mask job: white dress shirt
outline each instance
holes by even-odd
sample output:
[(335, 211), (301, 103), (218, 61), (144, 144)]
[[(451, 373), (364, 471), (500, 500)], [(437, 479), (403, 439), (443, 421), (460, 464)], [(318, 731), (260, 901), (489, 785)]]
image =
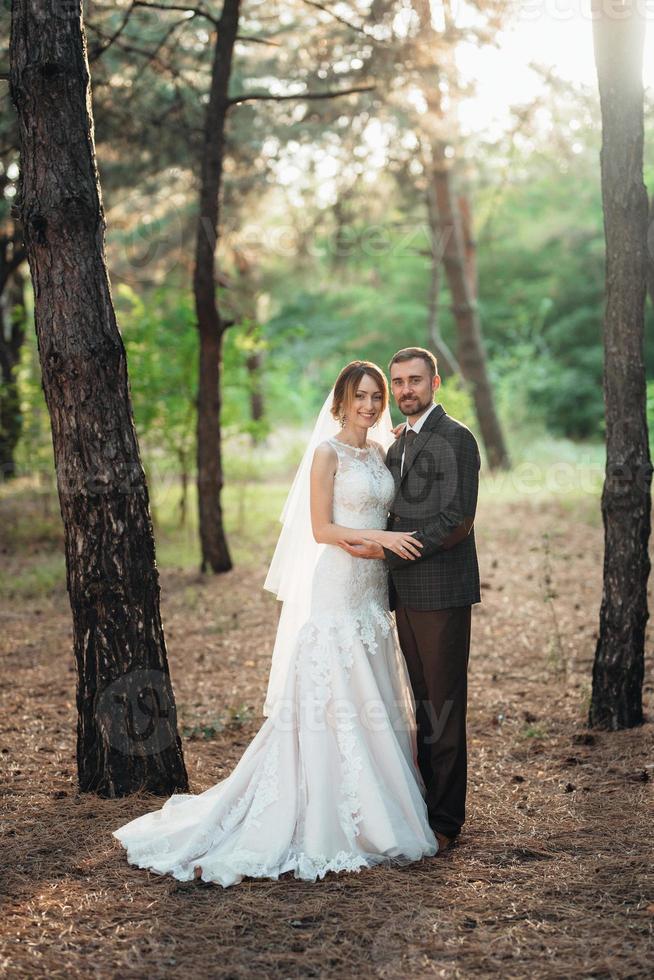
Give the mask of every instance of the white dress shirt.
[[(427, 418), (436, 406), (436, 403), (433, 403), (432, 406), (423, 413), (412, 426), (407, 422), (405, 429), (405, 433), (411, 430), (418, 434)], [(402, 454), (401, 467), (401, 475), (403, 475), (405, 454), (405, 449)]]

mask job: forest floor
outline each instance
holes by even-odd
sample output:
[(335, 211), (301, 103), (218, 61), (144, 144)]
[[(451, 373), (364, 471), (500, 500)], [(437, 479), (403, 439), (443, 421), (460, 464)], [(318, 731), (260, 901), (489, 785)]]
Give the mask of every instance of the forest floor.
[[(111, 830), (162, 801), (146, 794), (113, 801), (77, 793), (75, 759), (75, 686), (68, 598), (60, 573), (47, 572), (61, 542), (35, 514), (17, 549), (12, 507), (25, 518), (30, 502), (21, 496), (1, 503), (8, 540), (2, 548), (6, 597), (0, 607), (0, 660), (4, 681), (0, 719), (2, 882), (0, 973), (9, 977), (187, 978), (469, 978), (633, 978), (654, 976), (654, 829), (652, 795), (654, 723), (619, 733), (588, 731), (586, 721), (601, 588), (602, 531), (595, 494), (527, 494), (508, 500), (483, 495), (476, 521), (484, 600), (474, 608), (470, 671), (468, 819), (458, 845), (444, 855), (398, 869), (381, 868), (305, 884), (286, 875), (279, 882), (247, 880), (233, 887), (180, 882), (129, 866)], [(200, 792), (227, 775), (259, 727), (276, 618), (276, 601), (261, 589), (266, 563), (255, 558), (227, 575), (202, 579), (192, 570), (161, 565), (162, 611), (192, 792)], [(652, 636), (649, 632), (645, 708), (652, 719)]]

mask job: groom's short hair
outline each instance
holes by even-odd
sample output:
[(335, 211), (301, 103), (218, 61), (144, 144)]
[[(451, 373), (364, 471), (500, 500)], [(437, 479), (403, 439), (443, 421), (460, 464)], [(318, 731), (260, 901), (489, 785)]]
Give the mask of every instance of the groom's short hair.
[(395, 363), (407, 361), (416, 358), (423, 359), (429, 367), (432, 379), (438, 374), (437, 358), (428, 350), (420, 347), (410, 347), (402, 349), (395, 354), (389, 363), (388, 369), (390, 373)]

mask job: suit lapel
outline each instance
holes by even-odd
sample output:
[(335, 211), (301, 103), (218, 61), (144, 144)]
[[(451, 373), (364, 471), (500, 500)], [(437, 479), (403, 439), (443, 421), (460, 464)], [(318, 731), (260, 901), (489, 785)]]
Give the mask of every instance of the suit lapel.
[(399, 489), (401, 481), (400, 474), (402, 454), (404, 450), (405, 440), (404, 431), (399, 439), (391, 446), (388, 455), (389, 468), (394, 480), (396, 494)]
[(415, 460), (432, 435), (431, 431), (426, 429), (422, 429), (417, 436), (410, 450), (408, 450), (405, 457), (404, 466), (402, 473), (401, 482), (405, 479), (408, 473), (413, 465)]
[[(404, 467), (401, 478), (399, 482), (402, 483), (413, 465), (417, 457), (427, 444), (436, 426), (445, 413), (442, 405), (437, 404), (430, 414), (416, 438), (410, 451), (408, 451), (405, 458)], [(404, 433), (402, 439), (402, 448), (404, 448)]]

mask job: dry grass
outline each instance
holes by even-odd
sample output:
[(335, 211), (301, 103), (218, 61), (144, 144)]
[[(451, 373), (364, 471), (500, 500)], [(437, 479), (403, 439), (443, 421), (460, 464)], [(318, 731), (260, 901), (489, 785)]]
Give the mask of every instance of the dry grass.
[[(407, 867), (333, 876), (319, 883), (248, 881), (231, 888), (176, 881), (130, 867), (110, 830), (162, 801), (144, 796), (111, 802), (76, 793), (74, 687), (67, 594), (60, 589), (1, 609), (0, 651), (5, 679), (0, 730), (3, 805), (1, 972), (10, 977), (257, 977), (462, 978), (500, 975), (504, 978), (647, 977), (654, 975), (651, 775), (652, 723), (623, 733), (586, 732), (585, 723), (601, 576), (602, 529), (586, 523), (587, 506), (526, 501), (482, 506), (478, 521), (484, 602), (474, 610), (471, 664), (469, 817), (459, 845), (446, 855)], [(227, 774), (258, 727), (276, 614), (274, 601), (260, 589), (264, 569), (248, 570), (205, 582), (187, 572), (162, 573), (164, 619), (192, 789), (200, 792)]]

